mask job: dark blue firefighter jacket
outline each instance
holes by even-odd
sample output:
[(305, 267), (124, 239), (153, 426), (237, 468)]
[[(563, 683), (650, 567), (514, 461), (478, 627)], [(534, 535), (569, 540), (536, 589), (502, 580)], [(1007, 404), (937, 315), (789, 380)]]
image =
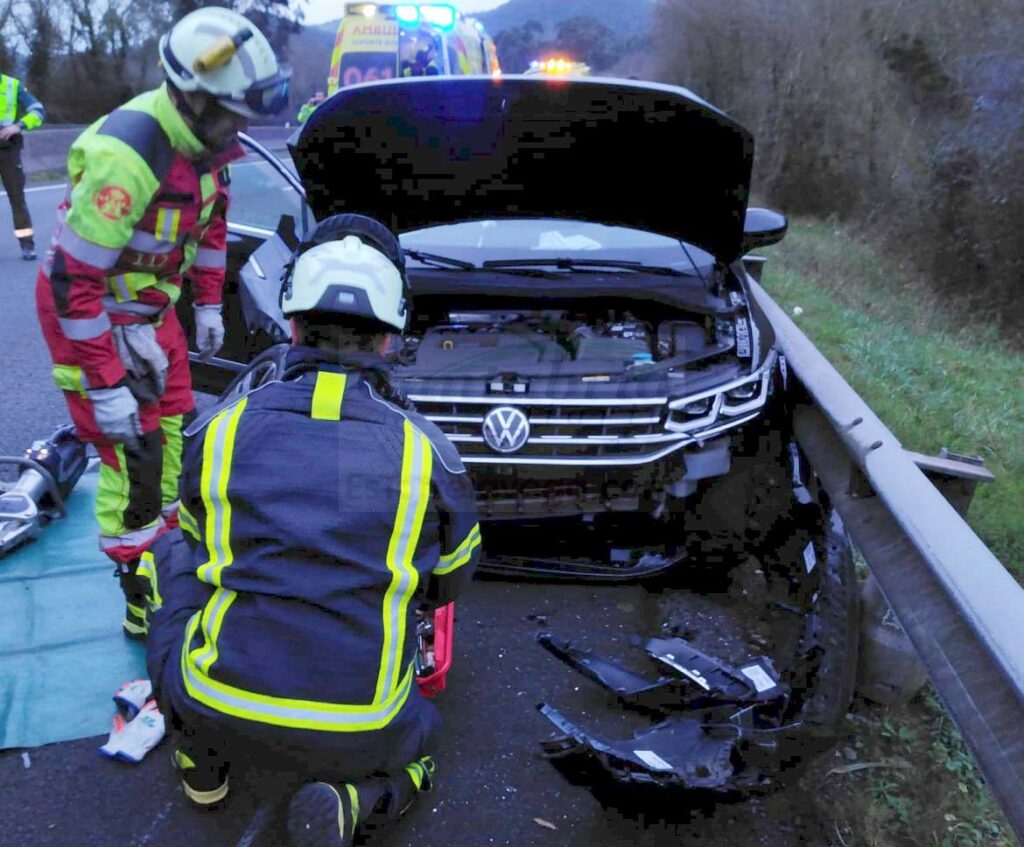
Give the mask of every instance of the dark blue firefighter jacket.
[(425, 596), (437, 603), (450, 601), (471, 575), (481, 548), (473, 488), (457, 452), (435, 426), (416, 413), (385, 400), (360, 368), (329, 363), (319, 352), (298, 346), (289, 352), (290, 377), (261, 386), (190, 428), (186, 440), (181, 487), (181, 526), (191, 538), (196, 575), (206, 601), (187, 619), (172, 701), (187, 701), (192, 714), (233, 717), (246, 724), (337, 733), (368, 733), (387, 727), (416, 696), (413, 663), (415, 644), (414, 608)]

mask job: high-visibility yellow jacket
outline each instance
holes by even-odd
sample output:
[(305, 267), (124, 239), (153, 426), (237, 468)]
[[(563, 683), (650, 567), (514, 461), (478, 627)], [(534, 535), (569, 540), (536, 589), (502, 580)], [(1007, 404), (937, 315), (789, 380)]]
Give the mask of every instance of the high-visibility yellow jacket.
[(111, 324), (154, 320), (179, 298), (183, 273), (188, 275), (197, 305), (219, 304), (226, 265), (227, 164), (245, 153), (237, 141), (230, 149), (212, 155), (190, 130), (164, 87), (140, 95), (90, 126), (74, 142), (68, 154), (69, 193), (59, 208), (59, 223), (43, 271), (50, 280), (60, 328), (73, 349), (75, 361), (57, 363), (79, 367), (88, 387), (114, 386), (125, 374), (110, 333)]
[(6, 75), (0, 73), (0, 127), (8, 127), (18, 122), (24, 130), (31, 130), (41, 126), (45, 119), (45, 108), (17, 78)]

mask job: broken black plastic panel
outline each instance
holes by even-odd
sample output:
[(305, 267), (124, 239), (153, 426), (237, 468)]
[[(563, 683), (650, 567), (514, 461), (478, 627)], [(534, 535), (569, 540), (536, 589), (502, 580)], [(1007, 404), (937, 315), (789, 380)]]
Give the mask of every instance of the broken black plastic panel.
[(541, 743), (546, 757), (599, 765), (604, 774), (623, 785), (710, 789), (714, 793), (729, 794), (781, 784), (798, 776), (806, 763), (833, 746), (852, 697), (858, 638), (857, 584), (850, 547), (840, 521), (833, 512), (819, 537), (823, 542), (823, 555), (810, 572), (817, 587), (804, 604), (804, 626), (783, 684), (768, 658), (751, 659), (735, 667), (699, 651), (683, 638), (651, 638), (643, 644), (652, 659), (680, 674), (676, 679), (664, 676), (654, 682), (593, 654), (543, 633), (538, 639), (550, 652), (633, 705), (645, 698), (664, 698), (665, 706), (672, 703), (669, 692), (686, 692), (666, 711), (668, 718), (626, 740), (611, 740), (577, 726), (545, 703), (537, 707), (559, 730), (560, 736)]
[(781, 682), (769, 658), (761, 657), (750, 660), (737, 668), (717, 658), (704, 653), (682, 638), (652, 638), (645, 644), (645, 649), (652, 658), (676, 671), (694, 683), (718, 704), (727, 703), (738, 704), (760, 702), (777, 699), (789, 692)]
[(653, 638), (647, 641), (645, 649), (652, 658), (676, 672), (679, 676), (651, 680), (592, 652), (573, 647), (571, 643), (557, 638), (550, 631), (537, 634), (537, 641), (559, 659), (608, 690), (629, 706), (663, 712), (760, 703), (785, 698), (789, 689), (782, 684), (769, 659), (762, 657), (750, 660), (737, 668), (698, 650), (683, 638)]
[(611, 740), (597, 733), (591, 733), (573, 723), (552, 707), (542, 703), (537, 708), (562, 734), (541, 744), (546, 758), (594, 757), (599, 765), (618, 782), (711, 790), (734, 789), (737, 767), (733, 760), (735, 736), (715, 732), (695, 718), (674, 717), (637, 733), (631, 739)]
[(537, 634), (538, 642), (560, 660), (613, 693), (627, 704), (638, 708), (659, 711), (667, 711), (680, 708), (685, 702), (684, 684), (681, 680), (662, 677), (654, 681), (626, 669), (617, 663), (585, 650), (573, 647), (570, 642), (555, 638), (551, 632), (541, 632)]

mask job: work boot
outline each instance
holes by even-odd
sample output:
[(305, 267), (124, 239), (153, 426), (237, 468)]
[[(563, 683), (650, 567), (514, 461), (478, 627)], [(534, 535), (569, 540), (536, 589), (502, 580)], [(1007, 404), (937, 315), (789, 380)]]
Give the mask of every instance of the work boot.
[(145, 642), (148, 632), (148, 608), (150, 596), (150, 584), (148, 580), (137, 575), (139, 559), (128, 562), (117, 562), (115, 574), (119, 579), (126, 603), (125, 617), (122, 626), (123, 633), (127, 638), (140, 642)]
[(434, 785), (435, 763), (431, 757), (426, 756), (406, 766), (403, 772), (391, 777), (380, 777), (367, 780), (359, 784), (364, 819), (363, 826), (368, 830), (384, 826), (401, 818), (411, 807), (419, 795), (432, 791)]
[(350, 847), (353, 843), (355, 829), (359, 822), (360, 808), (360, 794), (355, 784), (343, 783), (336, 787), (326, 782), (314, 782), (304, 786), (293, 796), (288, 808), (287, 825), (291, 844), (295, 847)]
[(215, 809), (222, 805), (229, 791), (228, 763), (217, 760), (203, 761), (199, 763), (181, 749), (175, 749), (173, 756), (174, 765), (182, 773), (182, 786), (185, 794), (195, 807), (205, 810)]
[(404, 775), (396, 777), (389, 782), (390, 802), (387, 810), (390, 816), (394, 818), (402, 817), (420, 793), (429, 793), (432, 789), (436, 766), (431, 756), (426, 756), (406, 766)]
[(148, 633), (147, 600), (146, 596), (134, 593), (126, 596), (126, 606), (125, 617), (122, 623), (123, 634), (128, 638), (141, 643), (145, 643)]

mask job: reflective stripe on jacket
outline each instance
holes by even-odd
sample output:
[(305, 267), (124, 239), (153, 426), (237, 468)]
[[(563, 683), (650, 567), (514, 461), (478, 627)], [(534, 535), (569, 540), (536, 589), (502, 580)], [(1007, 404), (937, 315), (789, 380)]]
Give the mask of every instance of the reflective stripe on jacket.
[(43, 124), (46, 115), (44, 107), (18, 79), (7, 75), (0, 74), (0, 127), (10, 126), (19, 121), (25, 130), (32, 130)]
[(227, 189), (226, 164), (244, 153), (239, 145), (212, 159), (181, 117), (165, 87), (142, 94), (90, 126), (74, 141), (68, 156), (70, 192), (58, 210), (59, 222), (44, 269), (50, 280), (62, 333), (72, 342), (78, 364), (92, 387), (111, 386), (125, 376), (110, 335), (110, 324), (151, 319), (178, 300), (183, 273), (188, 273), (197, 304), (219, 304), (225, 270)]
[(194, 546), (197, 579), (214, 590), (207, 604), (188, 621), (181, 657), (178, 696), (188, 698), (191, 709), (274, 726), (333, 732), (370, 732), (387, 726), (401, 711), (414, 685), (415, 606), (423, 593), (441, 602), (452, 599), (474, 570), (481, 543), (472, 486), (456, 451), (436, 428), (420, 416), (386, 402), (358, 372), (322, 362), (316, 351), (299, 347), (289, 353), (289, 367), (300, 361), (314, 366), (295, 378), (262, 386), (187, 431), (181, 490), (180, 524)]

